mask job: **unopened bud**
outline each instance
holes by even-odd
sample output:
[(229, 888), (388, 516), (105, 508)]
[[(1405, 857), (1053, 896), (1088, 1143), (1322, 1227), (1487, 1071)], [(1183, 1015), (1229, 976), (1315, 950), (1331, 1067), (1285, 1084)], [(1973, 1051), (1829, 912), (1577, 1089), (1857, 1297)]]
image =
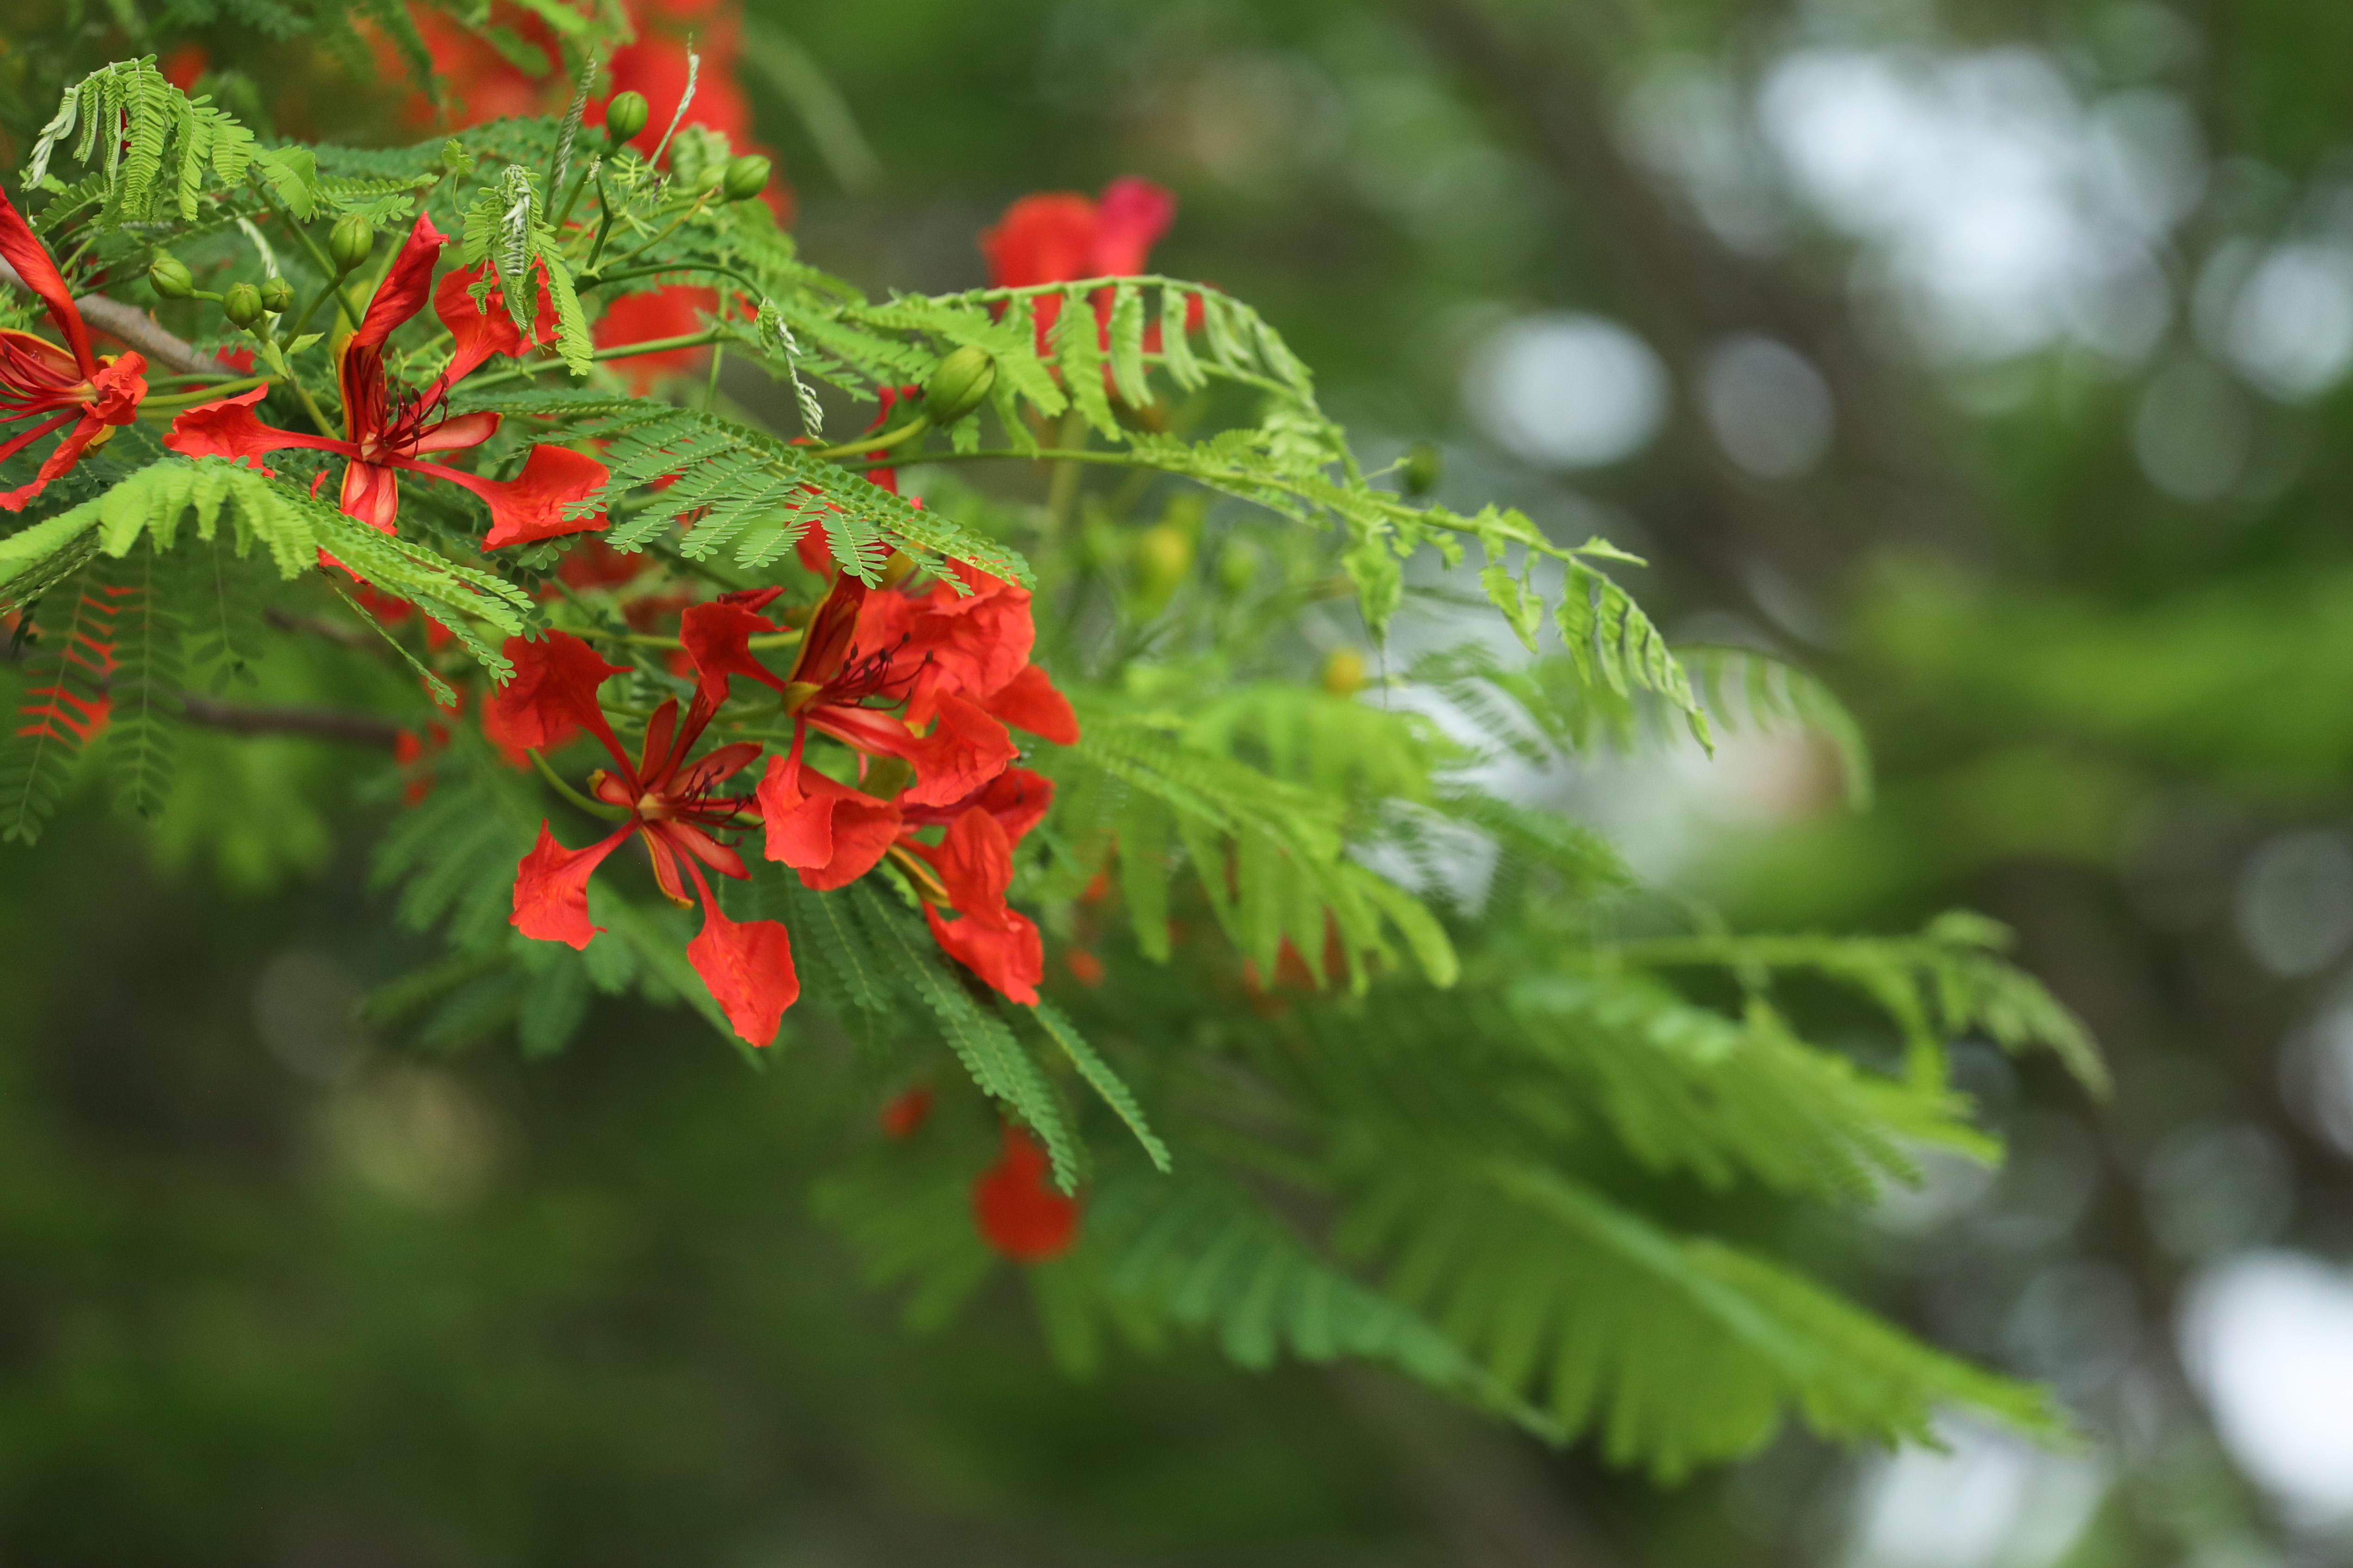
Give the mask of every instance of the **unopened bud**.
[(607, 105), (605, 115), (606, 131), (610, 142), (616, 148), (633, 139), (644, 130), (649, 116), (649, 103), (643, 94), (633, 90), (617, 93)]
[(725, 197), (729, 202), (741, 202), (758, 196), (767, 187), (772, 173), (771, 159), (756, 154), (747, 154), (736, 158), (726, 165), (722, 189)]
[(259, 287), (259, 294), (262, 310), (272, 314), (280, 314), (291, 308), (295, 300), (294, 289), (287, 280), (281, 277), (266, 279)]
[(1195, 550), (1193, 540), (1182, 528), (1164, 521), (1145, 530), (1134, 540), (1132, 559), (1138, 598), (1145, 607), (1156, 610), (1173, 595), (1190, 572)]
[(988, 397), (997, 375), (995, 361), (987, 351), (968, 343), (955, 350), (941, 362), (926, 388), (924, 408), (934, 426), (944, 428), (965, 417)]
[(372, 250), (375, 239), (375, 231), (367, 219), (357, 214), (350, 214), (338, 220), (330, 231), (327, 247), (328, 253), (342, 273), (347, 274), (365, 262)]
[(174, 257), (162, 253), (152, 261), (147, 273), (151, 286), (158, 296), (175, 300), (191, 298), (194, 292), (194, 280), (190, 269)]
[(718, 192), (726, 181), (728, 172), (725, 165), (714, 163), (697, 171), (689, 183), (691, 191), (697, 195), (707, 195)]
[(263, 315), (263, 306), (259, 290), (251, 283), (237, 283), (229, 288), (223, 296), (222, 310), (228, 320), (239, 327), (250, 327)]
[(1334, 650), (1325, 659), (1320, 680), (1325, 691), (1335, 697), (1352, 697), (1365, 687), (1366, 680), (1366, 662), (1362, 653), (1352, 647), (1342, 647)]
[(1435, 489), (1442, 475), (1442, 453), (1433, 442), (1422, 439), (1409, 446), (1400, 460), (1398, 470), (1406, 495), (1417, 499), (1426, 496)]

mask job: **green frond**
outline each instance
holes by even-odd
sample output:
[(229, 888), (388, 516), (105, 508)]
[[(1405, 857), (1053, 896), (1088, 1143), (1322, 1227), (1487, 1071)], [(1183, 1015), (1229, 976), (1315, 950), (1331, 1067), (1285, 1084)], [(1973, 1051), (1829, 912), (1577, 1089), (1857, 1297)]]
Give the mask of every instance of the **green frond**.
[(184, 710), (180, 696), (184, 675), (182, 595), (188, 580), (153, 550), (136, 550), (119, 561), (105, 562), (102, 574), (116, 595), (114, 663), (109, 685), (111, 716), (103, 754), (118, 810), (149, 819), (159, 814), (171, 784), (178, 752), (177, 720)]
[(101, 571), (91, 565), (46, 595), (36, 625), (39, 635), (25, 658), (19, 698), (11, 733), (0, 739), (0, 841), (34, 845), (58, 805), (83, 749), (107, 725), (109, 704), (106, 684), (113, 661), (119, 597)]
[(192, 222), (207, 174), (228, 188), (239, 184), (260, 152), (252, 133), (206, 99), (192, 100), (161, 75), (152, 57), (108, 65), (65, 89), (55, 116), (42, 129), (26, 163), (26, 186), (39, 186), (55, 154), (71, 140), (71, 155), (84, 164), (100, 158), (109, 187), (101, 221), (110, 224), (172, 216)]
[(1825, 1437), (1927, 1441), (1933, 1413), (1947, 1404), (1970, 1406), (2038, 1436), (2057, 1436), (2064, 1426), (2042, 1393), (1978, 1371), (1933, 1351), (1781, 1267), (1715, 1240), (1676, 1235), (1579, 1184), (1541, 1167), (1500, 1161), (1432, 1163), (1392, 1152), (1347, 1226), (1353, 1247), (1391, 1259), (1390, 1287), (1507, 1388), (1525, 1394), (1569, 1435), (1593, 1428), (1612, 1463), (1646, 1466), (1663, 1480), (1761, 1447), (1792, 1410)]

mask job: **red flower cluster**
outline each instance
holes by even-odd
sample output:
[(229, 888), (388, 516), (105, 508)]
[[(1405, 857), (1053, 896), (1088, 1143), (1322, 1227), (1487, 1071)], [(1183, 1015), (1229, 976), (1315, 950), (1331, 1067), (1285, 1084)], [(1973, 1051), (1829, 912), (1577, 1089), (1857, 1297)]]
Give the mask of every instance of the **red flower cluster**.
[[(446, 410), (448, 390), (494, 355), (516, 356), (554, 338), (556, 320), (543, 274), (539, 279), (539, 308), (529, 342), (514, 326), (498, 289), (480, 307), (470, 294), (482, 277), (481, 268), (452, 271), (433, 288), (433, 267), (447, 238), (421, 214), (343, 353), (338, 371), (345, 429), (343, 439), (281, 429), (260, 422), (251, 409), (268, 388), (190, 409), (177, 417), (164, 444), (188, 456), (224, 456), (269, 471), (259, 459), (270, 452), (291, 447), (334, 452), (347, 458), (341, 491), (342, 510), (385, 533), (396, 531), (401, 471), (438, 479), (469, 489), (489, 503), (493, 523), (483, 543), (492, 549), (605, 527), (604, 520), (571, 521), (565, 510), (602, 486), (609, 471), (595, 458), (560, 447), (534, 446), (518, 479), (498, 482), (427, 459), (426, 455), (473, 448), (491, 438), (502, 420), (495, 412), (450, 416)], [(421, 393), (394, 384), (385, 364), (385, 349), (393, 331), (421, 311), (429, 294), (456, 345), (448, 367)]]
[[(1022, 197), (1009, 206), (997, 226), (983, 233), (979, 239), (993, 287), (1016, 288), (1145, 273), (1152, 247), (1166, 234), (1176, 216), (1176, 200), (1165, 187), (1129, 174), (1112, 181), (1098, 202), (1077, 193), (1043, 193)], [(1039, 351), (1045, 353), (1062, 301), (1050, 295), (1036, 301), (1035, 315)], [(1097, 312), (1106, 331), (1111, 303), (1107, 297), (1097, 297)], [(1199, 300), (1190, 305), (1188, 328), (1198, 324)]]
[(0, 443), (0, 462), (15, 456), (37, 441), (63, 428), (65, 435), (29, 483), (0, 494), (0, 510), (19, 511), (54, 479), (73, 468), (87, 450), (111, 437), (114, 428), (131, 423), (146, 391), (144, 357), (135, 352), (101, 359), (94, 354), (89, 330), (55, 261), (16, 207), (0, 193), (0, 252), (26, 286), (41, 300), (65, 343), (63, 348), (31, 332), (0, 329), (0, 426), (33, 419), (38, 423)]
[[(687, 954), (741, 1036), (765, 1045), (798, 992), (787, 934), (776, 921), (732, 922), (711, 895), (702, 868), (740, 879), (749, 872), (724, 835), (758, 826), (765, 857), (797, 869), (806, 886), (824, 891), (848, 885), (892, 856), (917, 887), (940, 946), (1009, 999), (1034, 1004), (1044, 964), (1038, 928), (1007, 903), (1015, 845), (1042, 816), (1052, 794), (1049, 781), (1019, 766), (1008, 725), (1066, 745), (1078, 740), (1070, 705), (1028, 658), (1035, 637), (1027, 591), (959, 565), (963, 591), (941, 582), (922, 592), (870, 587), (843, 573), (811, 616), (792, 665), (781, 673), (761, 662), (750, 639), (781, 630), (765, 612), (783, 590), (729, 595), (683, 610), (679, 637), (696, 687), (682, 719), (674, 698), (655, 711), (634, 762), (613, 734), (596, 697), (602, 681), (620, 672), (568, 633), (507, 646), (517, 675), (495, 698), (490, 720), (512, 744), (545, 751), (586, 730), (602, 741), (619, 771), (591, 775), (590, 795), (628, 818), (607, 840), (575, 852), (555, 841), (548, 826), (518, 871), (512, 922), (527, 935), (584, 947), (596, 932), (586, 905), (588, 875), (628, 837), (643, 836), (661, 890), (681, 906), (702, 902), (705, 925)], [(758, 742), (734, 742), (692, 755), (739, 677), (770, 688), (793, 727), (788, 751), (773, 755), (750, 795), (721, 789), (762, 754)], [(838, 780), (810, 756), (812, 734), (843, 749), (834, 754), (862, 787)]]

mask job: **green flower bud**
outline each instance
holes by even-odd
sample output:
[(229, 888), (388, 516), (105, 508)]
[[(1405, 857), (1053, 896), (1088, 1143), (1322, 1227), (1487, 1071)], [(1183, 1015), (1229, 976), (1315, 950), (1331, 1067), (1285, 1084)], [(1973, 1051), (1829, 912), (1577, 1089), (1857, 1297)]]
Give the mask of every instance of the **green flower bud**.
[(1326, 692), (1336, 697), (1353, 697), (1366, 685), (1366, 664), (1363, 654), (1356, 648), (1344, 647), (1334, 650), (1325, 659), (1321, 674), (1321, 683)]
[(1236, 540), (1228, 543), (1220, 552), (1216, 564), (1219, 584), (1229, 594), (1240, 595), (1250, 586), (1258, 574), (1261, 562), (1261, 552), (1256, 546), (1246, 541)]
[(372, 225), (360, 215), (351, 214), (338, 220), (331, 230), (327, 246), (328, 253), (342, 272), (347, 274), (365, 262), (374, 247), (375, 233)]
[(223, 296), (222, 308), (225, 315), (238, 327), (250, 327), (263, 316), (263, 306), (259, 292), (251, 283), (237, 283), (229, 288)]
[(151, 286), (158, 296), (167, 299), (186, 299), (192, 297), (195, 286), (191, 270), (174, 257), (166, 253), (158, 255), (151, 263), (147, 273)]
[(605, 117), (606, 129), (610, 144), (616, 148), (638, 136), (645, 128), (649, 116), (649, 106), (645, 95), (636, 91), (625, 91), (616, 95), (607, 106)]
[(950, 353), (938, 366), (926, 390), (924, 408), (935, 426), (945, 428), (972, 412), (989, 395), (997, 372), (992, 356), (977, 346), (967, 344)]
[(1150, 526), (1136, 536), (1131, 551), (1137, 600), (1148, 609), (1155, 610), (1166, 604), (1189, 574), (1195, 552), (1194, 542), (1183, 528), (1165, 522)]
[(1433, 442), (1422, 439), (1409, 446), (1400, 460), (1398, 471), (1407, 496), (1418, 499), (1428, 495), (1436, 488), (1442, 475), (1442, 453)]
[(722, 190), (729, 202), (741, 202), (758, 196), (766, 187), (771, 177), (772, 164), (768, 158), (754, 154), (748, 154), (736, 158), (726, 166)]
[(283, 277), (266, 279), (258, 289), (262, 310), (272, 314), (280, 314), (291, 308), (295, 300), (293, 287)]
[(689, 183), (690, 189), (697, 195), (706, 195), (719, 191), (726, 180), (728, 172), (724, 164), (713, 163), (698, 171)]

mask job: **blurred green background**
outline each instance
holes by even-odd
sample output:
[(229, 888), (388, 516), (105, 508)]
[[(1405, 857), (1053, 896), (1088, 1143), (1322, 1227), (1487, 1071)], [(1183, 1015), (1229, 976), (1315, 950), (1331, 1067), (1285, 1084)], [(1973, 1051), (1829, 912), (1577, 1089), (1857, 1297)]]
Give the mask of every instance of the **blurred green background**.
[[(683, 1016), (605, 1008), (564, 1058), (395, 1048), (348, 1022), (354, 996), (408, 961), (336, 820), (260, 807), (242, 859), (164, 853), (88, 805), (0, 879), (0, 1563), (327, 1565), (1045, 1563), (1855, 1564), (1859, 1568), (2337, 1563), (2353, 1543), (2353, 543), (2343, 437), (2353, 425), (2353, 12), (2316, 0), (1942, 5), (1927, 0), (1657, 0), (1568, 7), (1481, 0), (751, 5), (744, 81), (796, 190), (805, 253), (871, 289), (977, 284), (976, 236), (1016, 195), (1145, 174), (1183, 201), (1157, 263), (1250, 299), (1288, 335), (1373, 457), (1426, 437), (1445, 446), (1450, 504), (1516, 503), (1564, 539), (1600, 531), (1654, 562), (1632, 584), (1675, 635), (1773, 647), (1820, 671), (1862, 716), (1880, 762), (1876, 806), (1846, 812), (1821, 747), (1786, 734), (1525, 783), (1607, 825), (1643, 866), (1756, 926), (1900, 930), (1962, 903), (2016, 925), (2024, 961), (2093, 1023), (2117, 1071), (2113, 1103), (1965, 1047), (1965, 1078), (2014, 1153), (1999, 1177), (1953, 1167), (1865, 1215), (1862, 1291), (1946, 1345), (2057, 1386), (2087, 1436), (2067, 1457), (1957, 1427), (1947, 1455), (1852, 1456), (1795, 1438), (1675, 1491), (1518, 1443), (1372, 1378), (1239, 1374), (1198, 1348), (1072, 1381), (1049, 1364), (1009, 1278), (966, 1322), (913, 1337), (808, 1212), (809, 1179), (872, 1133), (873, 1106), (829, 1100), (823, 1073), (746, 1072)], [(299, 91), (281, 130), (352, 135), (386, 105), (346, 80), (293, 10), (182, 0), (164, 13), (9, 5), (8, 37), (62, 37), (79, 60), (130, 52), (132, 22)], [(284, 756), (355, 822), (395, 808), (336, 783), (333, 755)], [(0, 51), (1, 120), (38, 124), (20, 48)]]

